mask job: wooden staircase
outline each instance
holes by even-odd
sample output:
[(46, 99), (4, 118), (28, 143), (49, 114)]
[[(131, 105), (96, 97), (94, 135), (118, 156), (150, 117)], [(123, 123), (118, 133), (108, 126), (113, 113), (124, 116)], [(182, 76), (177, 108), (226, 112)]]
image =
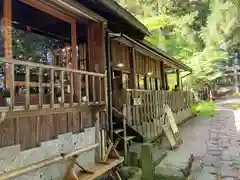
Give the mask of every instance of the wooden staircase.
[(114, 131), (114, 136), (115, 140), (120, 140), (123, 142), (118, 146), (118, 150), (124, 150), (124, 157), (126, 161), (128, 159), (128, 155), (127, 155), (129, 150), (129, 146), (132, 145), (132, 142), (142, 142), (143, 140), (142, 136), (136, 131), (127, 124), (127, 117), (124, 117), (122, 113), (115, 108), (113, 108), (113, 121), (114, 127), (113, 125)]

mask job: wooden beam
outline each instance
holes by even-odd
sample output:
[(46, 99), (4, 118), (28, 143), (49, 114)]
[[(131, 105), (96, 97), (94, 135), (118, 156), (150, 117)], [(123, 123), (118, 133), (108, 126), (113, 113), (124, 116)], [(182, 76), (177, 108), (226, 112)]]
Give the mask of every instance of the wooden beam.
[(32, 7), (40, 10), (57, 18), (66, 22), (70, 23), (70, 24), (74, 23), (75, 19), (51, 7), (38, 0), (19, 0), (19, 1), (28, 5)]
[(130, 86), (132, 86), (129, 88), (134, 89), (136, 89), (136, 77), (135, 62), (135, 49), (133, 48), (129, 48), (130, 54), (130, 70), (131, 68), (130, 73), (131, 71), (130, 76), (130, 82), (131, 82)]
[(10, 119), (28, 117), (43, 116), (55, 114), (74, 113), (84, 112), (101, 111), (104, 109), (105, 109), (105, 103), (97, 104), (96, 105), (92, 104), (79, 104), (81, 105), (76, 104), (76, 106), (74, 103), (73, 107), (69, 107), (72, 105), (70, 104), (66, 104), (66, 102), (62, 108), (60, 104), (55, 104), (53, 109), (52, 107), (51, 109), (50, 105), (43, 105), (43, 108), (41, 109), (37, 108), (39, 107), (35, 105), (30, 105), (29, 109), (26, 112), (25, 107), (26, 106), (14, 106), (14, 111), (9, 112), (9, 107), (6, 107), (0, 108), (0, 112), (6, 112), (6, 116), (5, 118), (6, 120)]
[(163, 89), (166, 89), (165, 82), (165, 76), (164, 65), (163, 61), (160, 62), (160, 66), (161, 80), (161, 84)]
[(104, 34), (105, 32), (103, 23), (99, 23), (91, 22), (88, 27), (88, 49), (87, 49), (89, 65), (88, 70), (92, 72), (97, 72), (104, 73), (105, 69), (104, 58), (104, 41), (105, 43)]
[(180, 72), (178, 68), (176, 71), (176, 75), (177, 85), (180, 86)]
[(168, 90), (169, 90), (168, 79), (168, 73), (167, 72), (163, 72), (166, 74), (164, 74), (165, 78), (165, 89)]
[(71, 38), (72, 54), (72, 68), (74, 69), (78, 69), (77, 56), (77, 48), (76, 50), (77, 44), (77, 31), (76, 24), (76, 20), (74, 20), (71, 24)]
[[(90, 22), (88, 28), (88, 45), (87, 49), (88, 65), (88, 71), (93, 72), (97, 72), (104, 73), (105, 68), (104, 59), (104, 52), (105, 46), (104, 41), (105, 43), (104, 32), (105, 34), (104, 24), (102, 23)], [(99, 88), (99, 83), (95, 83), (92, 78), (89, 78), (89, 83), (90, 97), (91, 99), (95, 97), (94, 96), (98, 99), (99, 99), (99, 95), (98, 90), (100, 87)], [(96, 95), (96, 96), (94, 95), (95, 93)], [(104, 94), (101, 95), (104, 96)], [(95, 88), (92, 87), (94, 86)], [(93, 90), (95, 89), (96, 91)]]
[[(76, 50), (77, 44), (77, 35), (76, 20), (74, 20), (71, 24), (71, 42), (72, 56), (72, 60), (71, 58), (72, 62), (71, 62), (72, 64), (72, 69), (79, 69), (77, 59), (77, 48)], [(79, 91), (81, 91), (80, 86), (81, 88), (80, 82), (81, 84), (81, 80), (79, 75), (75, 73), (73, 73), (73, 90), (76, 98), (80, 100), (81, 100), (79, 96)]]
[[(3, 17), (4, 35), (4, 57), (7, 59), (11, 59), (12, 57), (12, 0), (4, 0), (3, 3)], [(11, 67), (7, 64), (5, 64), (4, 73), (5, 71), (4, 79), (6, 87), (6, 88), (10, 88), (10, 86), (9, 82), (11, 78), (11, 70), (8, 68)]]

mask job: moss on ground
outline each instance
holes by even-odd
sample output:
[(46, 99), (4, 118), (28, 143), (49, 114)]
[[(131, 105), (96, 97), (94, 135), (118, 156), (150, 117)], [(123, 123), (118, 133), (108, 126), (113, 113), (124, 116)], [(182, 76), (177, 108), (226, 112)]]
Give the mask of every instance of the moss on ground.
[(196, 105), (192, 106), (192, 109), (193, 113), (197, 114), (199, 116), (203, 116), (211, 118), (215, 117), (214, 116), (216, 107), (216, 103), (211, 101), (203, 101), (201, 102)]
[(231, 106), (235, 109), (240, 109), (240, 104), (234, 104)]

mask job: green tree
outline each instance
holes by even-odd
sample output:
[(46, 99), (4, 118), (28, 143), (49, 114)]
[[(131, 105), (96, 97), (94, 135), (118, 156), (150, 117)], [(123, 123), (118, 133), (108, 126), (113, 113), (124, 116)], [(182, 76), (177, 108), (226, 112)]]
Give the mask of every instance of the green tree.
[[(199, 81), (213, 81), (222, 75), (221, 66), (219, 62), (226, 62), (229, 58), (229, 54), (237, 49), (240, 53), (239, 47), (240, 41), (240, 0), (161, 0), (139, 0), (134, 4), (135, 10), (133, 14), (143, 22), (150, 30), (153, 34), (147, 40), (159, 47), (163, 47), (166, 52), (172, 56), (184, 62), (193, 68), (194, 72), (187, 80), (186, 83), (193, 85), (199, 84)], [(133, 6), (129, 3), (133, 0), (124, 1), (124, 5), (131, 13)], [(122, 2), (123, 0), (119, 0), (120, 5)]]

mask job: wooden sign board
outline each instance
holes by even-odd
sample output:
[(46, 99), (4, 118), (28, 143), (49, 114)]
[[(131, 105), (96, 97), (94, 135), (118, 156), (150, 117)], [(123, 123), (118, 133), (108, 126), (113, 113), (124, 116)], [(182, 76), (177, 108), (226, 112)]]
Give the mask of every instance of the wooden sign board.
[(173, 133), (174, 137), (174, 138), (176, 141), (178, 145), (182, 143), (183, 142), (180, 136), (180, 135), (177, 124), (176, 123), (174, 116), (169, 106), (165, 104), (164, 103), (164, 108), (166, 115), (167, 120), (168, 120), (167, 124), (169, 124)]
[(134, 98), (134, 105), (137, 106), (141, 105), (141, 98)]
[(174, 149), (177, 147), (177, 143), (173, 133), (170, 125), (168, 124), (164, 124), (163, 127), (164, 132), (173, 150)]
[(175, 119), (173, 114), (169, 106), (164, 104), (164, 109), (167, 116), (168, 121), (171, 127), (174, 134), (179, 133), (179, 132)]

